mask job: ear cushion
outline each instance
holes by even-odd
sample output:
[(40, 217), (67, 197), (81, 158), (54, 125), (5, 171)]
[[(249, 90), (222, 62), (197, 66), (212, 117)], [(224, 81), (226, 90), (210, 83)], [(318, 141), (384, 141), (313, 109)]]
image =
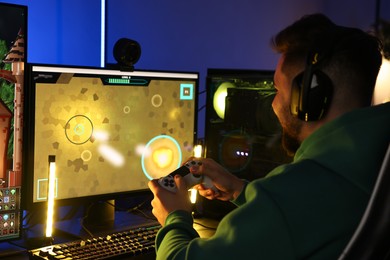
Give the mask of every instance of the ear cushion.
[(291, 95), (290, 110), (293, 115), (305, 121), (312, 121), (321, 119), (324, 114), (325, 114), (331, 100), (333, 88), (332, 82), (326, 74), (319, 70), (314, 70), (308, 75), (304, 72), (300, 73), (294, 78), (292, 86)]

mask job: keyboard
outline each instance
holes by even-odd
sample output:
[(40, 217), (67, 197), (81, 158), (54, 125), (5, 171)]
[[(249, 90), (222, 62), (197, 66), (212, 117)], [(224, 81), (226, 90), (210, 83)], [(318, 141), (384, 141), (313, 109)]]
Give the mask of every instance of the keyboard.
[(160, 225), (153, 225), (134, 228), (127, 231), (115, 233), (103, 236), (96, 237), (89, 239), (75, 241), (51, 245), (27, 251), (30, 259), (60, 259), (64, 260), (79, 259), (117, 259), (124, 258), (128, 259), (134, 257), (134, 259), (146, 259), (138, 256), (147, 255), (152, 255), (151, 259), (155, 259), (155, 239), (157, 232), (161, 227)]

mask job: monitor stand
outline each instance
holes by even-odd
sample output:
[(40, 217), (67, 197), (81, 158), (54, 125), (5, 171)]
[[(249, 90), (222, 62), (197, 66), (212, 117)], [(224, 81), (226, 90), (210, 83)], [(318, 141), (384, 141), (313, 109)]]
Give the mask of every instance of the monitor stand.
[(108, 230), (113, 228), (115, 220), (115, 200), (109, 200), (105, 201), (101, 201), (92, 204), (85, 208), (84, 217), (82, 224), (83, 224), (85, 228), (92, 232), (96, 232)]

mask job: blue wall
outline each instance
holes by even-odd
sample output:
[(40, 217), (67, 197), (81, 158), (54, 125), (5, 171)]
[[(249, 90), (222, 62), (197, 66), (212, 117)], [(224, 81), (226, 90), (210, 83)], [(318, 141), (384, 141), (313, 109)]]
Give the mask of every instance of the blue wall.
[(100, 66), (100, 0), (32, 0), (15, 0), (13, 1), (1, 1), (8, 3), (19, 4), (28, 6), (28, 30), (27, 41), (28, 61), (36, 63), (94, 66)]
[[(127, 37), (136, 40), (141, 44), (143, 53), (136, 68), (199, 71), (203, 76), (208, 68), (238, 68), (273, 69), (276, 63), (276, 57), (269, 47), (269, 42), (273, 34), (278, 30), (305, 13), (319, 11), (318, 1), (295, 1), (293, 6), (287, 1), (279, 1), (270, 2), (254, 0), (246, 1), (224, 0), (210, 1), (206, 0), (186, 1), (175, 0), (165, 1), (155, 1), (151, 0), (133, 1), (109, 0), (107, 6), (108, 13), (107, 20), (107, 33), (108, 37), (107, 46), (108, 62), (115, 62), (110, 53), (115, 42), (122, 37)], [(289, 8), (281, 8), (287, 3)]]
[[(149, 0), (137, 1), (107, 0), (107, 62), (115, 63), (112, 53), (112, 49), (116, 41), (120, 38), (125, 37), (133, 39), (139, 42), (142, 48), (142, 54), (139, 62), (135, 65), (136, 69), (156, 69), (194, 71), (200, 72), (201, 91), (205, 89), (205, 79), (207, 68), (274, 69), (277, 61), (277, 55), (270, 49), (269, 44), (271, 37), (278, 31), (305, 14), (316, 12), (324, 12), (337, 22), (344, 25), (355, 26), (366, 29), (374, 22), (375, 8), (375, 1), (369, 0), (342, 1), (330, 0), (279, 0), (269, 1), (247, 0), (240, 1), (232, 0), (191, 0), (187, 1), (175, 0), (159, 1)], [(204, 111), (199, 111), (199, 136), (203, 136)], [(200, 108), (205, 104), (204, 96), (200, 96)]]
[[(148, 0), (106, 0), (107, 13), (106, 24), (106, 60), (110, 63), (115, 63), (112, 53), (112, 48), (118, 39), (124, 37), (136, 40), (141, 44), (142, 50), (141, 58), (135, 66), (135, 69), (195, 71), (200, 73), (201, 91), (205, 88), (205, 75), (208, 68), (274, 69), (278, 58), (269, 47), (269, 41), (275, 33), (306, 13), (323, 12), (336, 22), (348, 26), (354, 26), (367, 30), (375, 21), (375, 0), (275, 0), (271, 1), (245, 0), (240, 1), (232, 0), (168, 0), (164, 1)], [(28, 62), (73, 65), (100, 66), (101, 62), (100, 44), (101, 22), (100, 12), (101, 0), (15, 0), (6, 2), (27, 5), (29, 9)], [(381, 16), (390, 21), (390, 0), (381, 0), (382, 9)], [(204, 136), (202, 123), (198, 131), (200, 137)], [(199, 112), (200, 124), (204, 119), (204, 111)], [(200, 106), (204, 105), (204, 96), (200, 96)]]
[[(134, 1), (108, 0), (107, 5), (107, 62), (115, 62), (111, 51), (116, 41), (122, 37), (130, 38), (139, 42), (142, 48), (142, 56), (136, 65), (136, 69), (145, 69), (195, 71), (200, 73), (200, 91), (205, 90), (205, 77), (208, 68), (272, 69), (276, 66), (277, 57), (269, 47), (270, 40), (274, 33), (305, 13), (320, 11), (318, 1), (308, 0), (296, 0), (293, 5), (287, 0), (282, 1), (234, 0), (197, 0), (183, 1), (179, 0), (157, 1), (152, 0)], [(205, 111), (200, 109), (198, 120), (198, 136), (203, 138), (204, 134)], [(199, 107), (205, 107), (205, 93), (199, 97)]]
[[(305, 13), (324, 12), (338, 23), (368, 29), (374, 22), (375, 0), (281, 0), (269, 1), (247, 0), (240, 1), (230, 0), (190, 0), (186, 1), (176, 0), (159, 1), (151, 0), (136, 1), (132, 0), (107, 0), (107, 62), (115, 62), (111, 54), (113, 45), (119, 38), (124, 37), (135, 39), (141, 43), (143, 52), (140, 60), (136, 67), (142, 69), (195, 70), (203, 74), (209, 67), (272, 69), (276, 63), (276, 57), (271, 51), (268, 44), (272, 35)], [(27, 5), (29, 9), (28, 57), (30, 62), (75, 65), (100, 66), (100, 6), (100, 0), (6, 0), (2, 2)], [(382, 9), (381, 16), (390, 20), (390, 0), (381, 0)]]

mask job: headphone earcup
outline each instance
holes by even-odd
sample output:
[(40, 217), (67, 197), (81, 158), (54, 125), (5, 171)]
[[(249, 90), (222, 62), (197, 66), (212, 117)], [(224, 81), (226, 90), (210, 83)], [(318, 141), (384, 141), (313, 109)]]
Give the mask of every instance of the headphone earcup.
[(307, 121), (313, 121), (321, 119), (324, 114), (325, 114), (331, 100), (333, 88), (332, 82), (326, 74), (319, 70), (313, 70), (309, 75), (305, 75), (305, 72), (299, 74), (294, 78), (292, 86), (290, 108), (292, 115), (296, 116), (302, 120)]

